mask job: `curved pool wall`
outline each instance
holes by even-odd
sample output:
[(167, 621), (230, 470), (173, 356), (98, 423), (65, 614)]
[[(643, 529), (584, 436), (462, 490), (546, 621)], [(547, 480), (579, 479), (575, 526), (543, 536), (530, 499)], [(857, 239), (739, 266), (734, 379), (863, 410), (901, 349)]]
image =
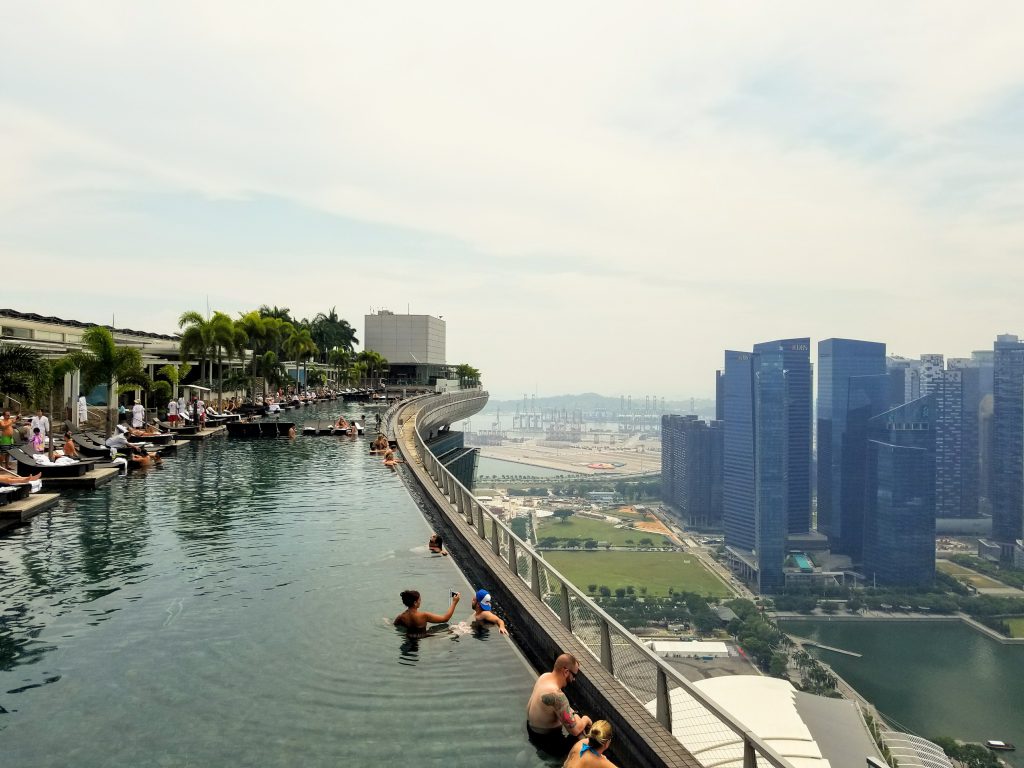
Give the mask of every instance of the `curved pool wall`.
[[(488, 587), (517, 644), (537, 670), (548, 669), (559, 652), (570, 651), (580, 659), (582, 673), (569, 694), (580, 711), (612, 721), (616, 735), (616, 763), (625, 766), (700, 766), (694, 755), (722, 746), (719, 723), (726, 725), (734, 734), (725, 743), (745, 765), (753, 766), (755, 755), (769, 765), (785, 768), (792, 764), (707, 698), (562, 577), (533, 550), (495, 517), (426, 450), (424, 437), (444, 425), (463, 419), (482, 409), (487, 393), (471, 391), (421, 398), (396, 406), (388, 423), (406, 458), (403, 473), (423, 497), (425, 512), (445, 534), (462, 569), (474, 584)], [(663, 725), (671, 721), (670, 692), (683, 687), (704, 706), (704, 713), (692, 722), (684, 745)]]
[[(182, 766), (381, 766), (414, 760), (418, 765), (544, 765), (521, 737), (524, 706), (535, 678), (512, 643), (494, 633), (476, 634), (467, 627), (412, 643), (390, 625), (401, 608), (397, 592), (410, 587), (422, 591), (426, 609), (444, 611), (450, 587), (467, 594), (470, 586), (450, 558), (430, 557), (425, 545), (430, 529), (402, 482), (367, 451), (367, 439), (327, 436), (252, 440), (217, 437), (184, 449), (160, 467), (142, 470), (98, 490), (65, 493), (57, 507), (0, 540), (0, 763), (4, 768)], [(287, 414), (298, 421), (362, 413), (361, 406), (330, 403)], [(451, 623), (465, 622), (471, 614), (466, 600)]]

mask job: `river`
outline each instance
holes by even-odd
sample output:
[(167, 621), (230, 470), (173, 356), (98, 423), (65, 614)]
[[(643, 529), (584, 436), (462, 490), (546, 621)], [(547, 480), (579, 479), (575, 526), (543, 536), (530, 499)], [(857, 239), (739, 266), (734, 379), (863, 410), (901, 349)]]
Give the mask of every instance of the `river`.
[[(823, 650), (812, 652), (831, 666), (886, 717), (924, 737), (947, 736), (969, 741), (1002, 740), (1024, 746), (1024, 645), (1002, 644), (959, 622), (849, 620), (783, 620), (778, 623), (789, 632), (830, 645), (864, 654), (861, 659)], [(1011, 765), (1024, 766), (1020, 752), (1001, 754)]]
[[(390, 625), (401, 609), (400, 589), (419, 588), (426, 610), (444, 612), (450, 587), (468, 595), (471, 588), (449, 558), (430, 556), (425, 545), (430, 529), (399, 478), (368, 453), (366, 439), (342, 437), (248, 440), (220, 436), (182, 449), (178, 456), (92, 492), (66, 492), (57, 507), (0, 541), (0, 762), (4, 768), (182, 766), (316, 766), (540, 764), (522, 733), (525, 704), (535, 678), (511, 642), (495, 633), (473, 634), (464, 622), (471, 614), (468, 597), (452, 620), (458, 631), (412, 643)], [(285, 415), (298, 420), (333, 417), (348, 410), (339, 402)]]

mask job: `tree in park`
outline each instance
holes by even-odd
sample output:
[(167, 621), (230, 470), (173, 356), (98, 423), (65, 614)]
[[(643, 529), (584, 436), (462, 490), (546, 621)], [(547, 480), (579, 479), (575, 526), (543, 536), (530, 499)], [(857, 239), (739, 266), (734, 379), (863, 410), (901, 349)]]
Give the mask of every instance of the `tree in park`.
[(570, 508), (560, 508), (555, 510), (554, 510), (553, 514), (561, 523), (565, 523), (569, 517), (571, 517), (575, 512)]
[(574, 549), (580, 547), (581, 543), (579, 539), (571, 538), (566, 541), (566, 548)]
[(615, 593), (617, 598), (622, 599), (626, 596), (626, 589), (621, 587), (620, 588), (616, 588)]
[(610, 588), (604, 585), (599, 586), (599, 592), (602, 597), (610, 597), (611, 593)]
[(653, 547), (653, 541), (649, 538), (645, 537), (645, 538), (640, 539), (640, 547)]
[(587, 588), (588, 593), (593, 594), (597, 589), (597, 585), (595, 584), (589, 584), (588, 583)]
[(596, 549), (598, 545), (598, 542), (592, 539), (587, 539), (584, 543), (584, 548), (590, 550)]

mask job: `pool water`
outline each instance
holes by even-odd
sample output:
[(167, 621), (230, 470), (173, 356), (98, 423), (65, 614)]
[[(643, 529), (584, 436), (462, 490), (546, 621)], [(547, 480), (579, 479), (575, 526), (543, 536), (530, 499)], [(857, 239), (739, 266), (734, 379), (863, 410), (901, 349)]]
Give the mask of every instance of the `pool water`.
[[(450, 559), (428, 555), (428, 526), (397, 475), (368, 454), (368, 440), (330, 436), (248, 440), (221, 437), (180, 449), (178, 456), (95, 491), (66, 493), (57, 507), (0, 542), (0, 763), (6, 768), (61, 766), (384, 766), (407, 762), (417, 765), (544, 765), (522, 735), (525, 704), (535, 677), (506, 637), (468, 632), (469, 597), (451, 621), (456, 631), (412, 642), (392, 627), (401, 589), (420, 589), (425, 610), (445, 612), (450, 587), (468, 595), (471, 589)], [(362, 412), (334, 402), (285, 416), (300, 422)]]

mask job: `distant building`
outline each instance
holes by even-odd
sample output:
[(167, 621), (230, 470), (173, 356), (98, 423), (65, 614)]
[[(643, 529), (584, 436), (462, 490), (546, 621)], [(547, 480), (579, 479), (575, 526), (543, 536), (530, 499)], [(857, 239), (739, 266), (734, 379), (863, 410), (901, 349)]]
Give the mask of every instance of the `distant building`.
[(719, 658), (729, 656), (729, 650), (725, 643), (720, 641), (701, 641), (655, 640), (644, 643), (655, 653), (665, 659), (682, 658), (690, 658), (694, 656)]
[(755, 530), (754, 517), (755, 499), (753, 353), (726, 350), (723, 372), (724, 413), (725, 417), (723, 439), (723, 524), (726, 545), (749, 553), (755, 549)]
[(936, 419), (935, 394), (928, 394), (870, 419), (865, 494), (863, 572), (868, 582), (898, 586), (928, 586), (935, 580), (935, 515)]
[(722, 522), (722, 465), (723, 430), (720, 421), (705, 422), (694, 415), (664, 415), (662, 419), (662, 467), (661, 484), (663, 501), (676, 511), (684, 522), (698, 528), (718, 528)]
[(1017, 335), (998, 335), (994, 345), (993, 438), (992, 452), (993, 480), (992, 496), (993, 539), (1007, 547), (1003, 557), (1008, 559), (1012, 543), (1024, 535), (1024, 347)]
[(448, 377), (448, 367), (446, 359), (446, 324), (443, 319), (427, 315), (396, 314), (384, 309), (364, 316), (364, 349), (375, 351), (388, 361), (389, 368), (388, 381), (396, 385), (431, 385)]
[(828, 339), (818, 343), (817, 458), (817, 529), (828, 536), (833, 550), (859, 561), (862, 553), (864, 486), (867, 455), (867, 420), (888, 408), (890, 384), (886, 369), (886, 349), (884, 343), (845, 339)]

